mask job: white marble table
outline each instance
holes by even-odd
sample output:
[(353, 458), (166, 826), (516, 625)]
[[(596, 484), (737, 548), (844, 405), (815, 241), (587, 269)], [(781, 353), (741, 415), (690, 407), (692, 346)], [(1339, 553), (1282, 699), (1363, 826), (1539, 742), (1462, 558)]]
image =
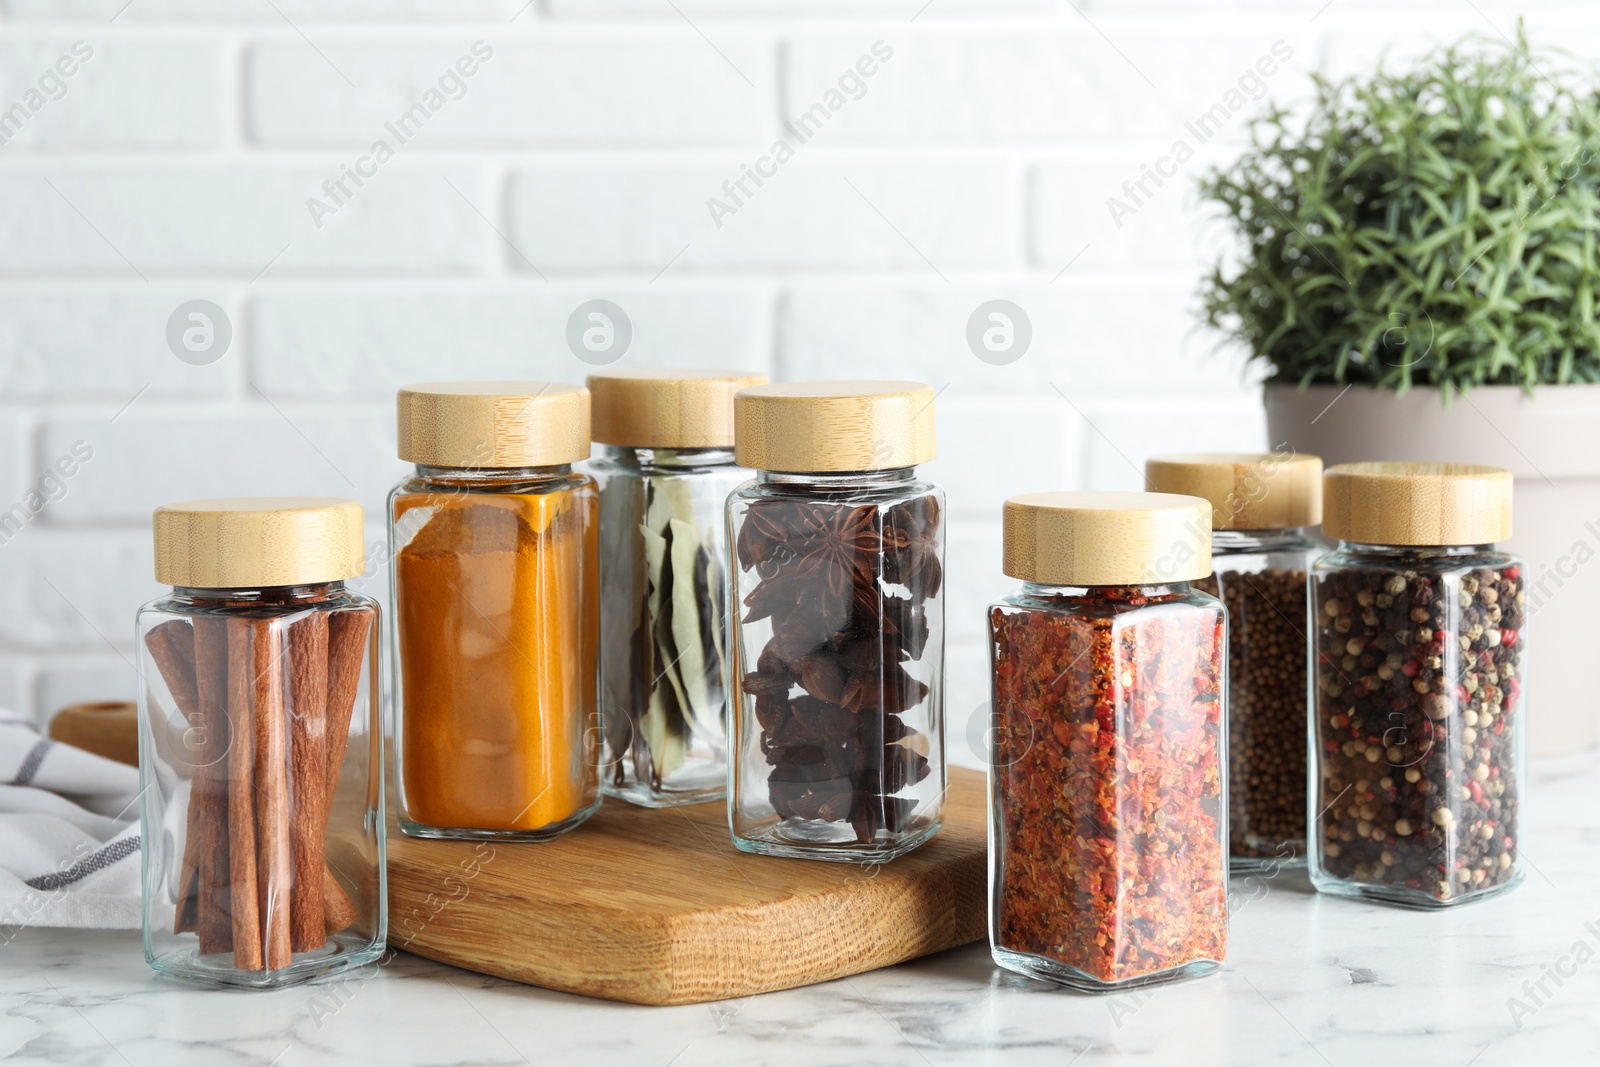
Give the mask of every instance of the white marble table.
[(1531, 876), (1510, 896), (1453, 912), (1420, 913), (1314, 896), (1299, 873), (1248, 885), (1236, 879), (1229, 959), (1222, 973), (1200, 980), (1112, 998), (1071, 993), (998, 972), (981, 944), (821, 986), (708, 1005), (656, 1008), (620, 1005), (504, 983), (402, 954), (374, 974), (268, 994), (196, 989), (158, 976), (144, 965), (137, 933), (25, 930), (0, 947), (0, 1059), (11, 1062), (98, 1065), (357, 1064), (620, 1064), (656, 1067), (722, 1064), (1001, 1065), (1140, 1064), (1547, 1065), (1600, 1062), (1600, 753), (1534, 765), (1524, 840)]

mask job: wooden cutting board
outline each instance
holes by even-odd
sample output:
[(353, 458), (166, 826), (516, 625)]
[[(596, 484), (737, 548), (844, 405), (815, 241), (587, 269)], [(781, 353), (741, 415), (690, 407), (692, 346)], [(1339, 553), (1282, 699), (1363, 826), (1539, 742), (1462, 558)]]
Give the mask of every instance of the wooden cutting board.
[[(644, 1004), (679, 1004), (725, 999), (830, 980), (979, 940), (986, 936), (985, 782), (978, 772), (951, 767), (943, 831), (914, 853), (879, 867), (758, 857), (738, 852), (730, 842), (723, 803), (654, 811), (608, 799), (594, 818), (571, 834), (542, 845), (409, 839), (399, 831), (389, 803), (389, 945), (463, 968), (564, 991)], [(51, 722), (51, 737), (137, 765), (136, 708), (130, 704), (95, 704), (65, 709)]]
[(972, 942), (986, 937), (985, 784), (981, 773), (951, 767), (943, 830), (934, 840), (907, 856), (878, 867), (751, 856), (733, 848), (722, 803), (652, 811), (609, 799), (588, 823), (560, 839), (539, 845), (436, 841), (408, 838), (398, 830), (390, 804), (388, 848), (391, 947), (490, 975), (569, 992), (643, 1004), (685, 1004), (725, 999), (836, 979)]

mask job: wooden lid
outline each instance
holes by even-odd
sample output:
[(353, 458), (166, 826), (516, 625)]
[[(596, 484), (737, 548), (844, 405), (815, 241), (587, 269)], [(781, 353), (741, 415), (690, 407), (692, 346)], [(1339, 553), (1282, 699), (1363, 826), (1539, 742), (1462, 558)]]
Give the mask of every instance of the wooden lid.
[(608, 444), (644, 448), (725, 448), (734, 445), (733, 396), (742, 389), (767, 383), (766, 375), (729, 370), (633, 370), (600, 372), (589, 376), (586, 383), (591, 394), (592, 440)]
[(362, 505), (352, 500), (329, 497), (265, 497), (190, 501), (157, 507), (153, 517), (156, 580), (164, 585), (222, 589), (311, 584), (355, 578), (365, 571)]
[(735, 396), (736, 459), (742, 465), (756, 469), (783, 472), (828, 472), (882, 470), (914, 466), (935, 458), (934, 390), (924, 384), (907, 381), (827, 381), (765, 385), (744, 389)]
[(1324, 534), (1336, 539), (1372, 544), (1406, 546), (1444, 546), (1494, 544), (1511, 536), (1513, 478), (1509, 471), (1491, 466), (1389, 462), (1366, 462), (1331, 467), (1324, 477)]
[(1271, 453), (1195, 453), (1153, 457), (1146, 462), (1147, 488), (1154, 492), (1198, 496), (1211, 502), (1213, 530), (1267, 530), (1318, 525), (1322, 520), (1322, 460), (1317, 456)]
[(1203, 497), (1127, 492), (1047, 492), (1010, 497), (1004, 504), (1004, 574), (1021, 580), (1046, 584), (1082, 586), (1149, 584), (1195, 580), (1211, 574), (1211, 506)]
[(544, 382), (436, 382), (403, 387), (398, 394), (399, 458), (422, 465), (474, 469), (494, 469), (547, 466), (578, 462), (590, 455), (590, 406), (588, 389), (578, 386)]

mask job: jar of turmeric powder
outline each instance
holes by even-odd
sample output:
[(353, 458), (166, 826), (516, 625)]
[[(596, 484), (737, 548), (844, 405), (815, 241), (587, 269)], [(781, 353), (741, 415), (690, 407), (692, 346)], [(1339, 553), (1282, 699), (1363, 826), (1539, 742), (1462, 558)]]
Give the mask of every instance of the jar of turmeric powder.
[(601, 712), (604, 732), (603, 787), (608, 794), (640, 805), (656, 807), (721, 800), (726, 790), (725, 696), (727, 568), (725, 505), (729, 493), (752, 475), (734, 461), (733, 396), (741, 388), (765, 383), (765, 376), (725, 370), (633, 370), (600, 372), (587, 378), (592, 395), (592, 434), (600, 453), (589, 466), (600, 487), (601, 539)]
[(582, 387), (537, 382), (427, 383), (402, 389), (398, 396), (399, 455), (417, 467), (390, 495), (391, 582), (395, 629), (395, 747), (399, 826), (411, 836), (543, 841), (585, 822), (599, 806), (597, 496), (595, 481), (571, 467), (590, 452), (589, 393)]

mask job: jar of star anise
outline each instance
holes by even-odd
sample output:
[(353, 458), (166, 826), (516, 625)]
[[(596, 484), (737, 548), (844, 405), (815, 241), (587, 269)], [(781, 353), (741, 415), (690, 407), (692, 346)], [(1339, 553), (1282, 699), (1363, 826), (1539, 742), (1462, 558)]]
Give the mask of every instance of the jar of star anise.
[(1004, 572), (1025, 586), (990, 610), (992, 685), (990, 944), (994, 960), (1005, 969), (1089, 991), (1106, 991), (1206, 973), (1224, 960), (1227, 928), (1226, 767), (1227, 636), (1223, 604), (1192, 584), (1211, 573), (1210, 504), (1197, 497), (1147, 493), (1036, 493), (1008, 499), (1004, 511)]
[(1319, 891), (1419, 907), (1450, 906), (1503, 892), (1521, 881), (1518, 827), (1524, 759), (1527, 609), (1523, 562), (1493, 547), (1511, 534), (1512, 476), (1505, 470), (1478, 466), (1404, 463), (1362, 463), (1333, 467), (1325, 474), (1325, 533), (1340, 545), (1313, 568), (1310, 594), (1313, 649), (1312, 714), (1311, 879)]
[(918, 383), (876, 381), (766, 385), (743, 390), (735, 397), (736, 459), (759, 473), (727, 500), (734, 575), (732, 671), (739, 701), (731, 717), (730, 823), (736, 847), (748, 852), (824, 860), (883, 863), (931, 839), (941, 826), (945, 776), (941, 679), (943, 654), (943, 491), (917, 477), (916, 466), (934, 458), (934, 391)]
[(1306, 591), (1309, 566), (1326, 550), (1309, 532), (1321, 522), (1321, 459), (1286, 452), (1265, 454), (1192, 454), (1157, 457), (1146, 462), (1147, 487), (1153, 491), (1201, 496), (1212, 505), (1212, 575), (1196, 584), (1225, 602), (1229, 622), (1229, 825), (1231, 868), (1234, 872), (1270, 872), (1304, 863), (1306, 811)]

